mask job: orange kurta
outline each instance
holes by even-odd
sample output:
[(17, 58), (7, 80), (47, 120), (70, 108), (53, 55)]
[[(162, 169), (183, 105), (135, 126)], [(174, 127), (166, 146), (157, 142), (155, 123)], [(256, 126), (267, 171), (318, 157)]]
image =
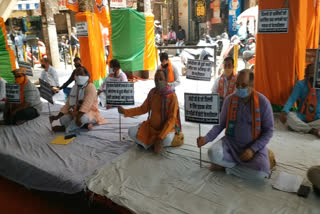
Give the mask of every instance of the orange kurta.
[(153, 89), (148, 94), (152, 93), (150, 100), (147, 98), (141, 106), (134, 108), (130, 109), (126, 109), (124, 115), (126, 117), (131, 117), (148, 113), (150, 111), (151, 114), (149, 119), (143, 122), (140, 127), (137, 136), (138, 139), (148, 146), (152, 145), (158, 137), (162, 140), (171, 132), (175, 132), (175, 126), (178, 126), (179, 123), (177, 114), (179, 106), (178, 105), (178, 101), (175, 93), (170, 93), (172, 94), (167, 95), (167, 99), (166, 116), (167, 120), (161, 128), (161, 114), (162, 98), (159, 92)]
[[(86, 88), (85, 90), (85, 94), (82, 105), (81, 106), (79, 110), (79, 111), (84, 113), (88, 116), (89, 120), (95, 119), (98, 125), (99, 124), (103, 124), (107, 123), (106, 119), (103, 118), (100, 113), (98, 107), (98, 102), (97, 95), (95, 87), (92, 83), (89, 83)], [(69, 97), (66, 103), (61, 109), (60, 111), (64, 114), (68, 114), (71, 108), (72, 108), (69, 104)]]

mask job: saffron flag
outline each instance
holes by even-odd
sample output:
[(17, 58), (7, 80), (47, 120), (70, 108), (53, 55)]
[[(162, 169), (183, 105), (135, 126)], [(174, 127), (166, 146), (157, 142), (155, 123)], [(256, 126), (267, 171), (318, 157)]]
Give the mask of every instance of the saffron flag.
[(96, 0), (95, 3), (95, 7), (94, 11), (103, 27), (105, 28), (110, 26), (111, 22), (110, 15), (110, 13), (108, 5), (108, 1), (106, 0)]
[(72, 11), (77, 12), (79, 12), (79, 4), (78, 0), (66, 0), (66, 7)]

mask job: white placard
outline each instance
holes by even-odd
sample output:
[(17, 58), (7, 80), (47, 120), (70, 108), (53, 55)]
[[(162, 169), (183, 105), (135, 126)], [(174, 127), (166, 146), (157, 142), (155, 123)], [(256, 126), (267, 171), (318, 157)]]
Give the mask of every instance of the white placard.
[(110, 0), (110, 7), (113, 8), (126, 8), (126, 0)]
[(52, 104), (54, 104), (53, 102), (53, 98), (52, 98), (54, 93), (51, 88), (50, 84), (45, 81), (41, 79), (39, 79), (40, 87), (40, 96)]
[(30, 63), (29, 63), (22, 61), (18, 61), (19, 68), (26, 68), (26, 75), (31, 76), (33, 76), (33, 71)]
[(315, 63), (314, 79), (313, 85), (313, 88), (320, 89), (320, 49), (317, 50), (317, 51)]
[(187, 79), (198, 80), (206, 81), (210, 81), (211, 80), (211, 76), (213, 64), (213, 62), (204, 60), (194, 60), (188, 59), (186, 77)]
[(259, 33), (288, 33), (289, 21), (289, 10), (288, 8), (284, 8), (282, 9), (277, 9), (259, 10), (258, 32)]
[(220, 122), (220, 113), (219, 109), (220, 109), (219, 105), (220, 105), (219, 95), (217, 94), (203, 94), (185, 93), (185, 121), (192, 122), (207, 124), (219, 124)]
[(87, 22), (78, 22), (76, 23), (77, 35), (79, 37), (88, 37), (88, 26)]
[(105, 90), (106, 96), (106, 104), (109, 105), (117, 106), (124, 105), (134, 105), (134, 83), (132, 82), (108, 82), (107, 81)]
[(14, 84), (6, 83), (6, 102), (11, 103), (19, 104), (21, 103), (20, 90), (20, 84)]

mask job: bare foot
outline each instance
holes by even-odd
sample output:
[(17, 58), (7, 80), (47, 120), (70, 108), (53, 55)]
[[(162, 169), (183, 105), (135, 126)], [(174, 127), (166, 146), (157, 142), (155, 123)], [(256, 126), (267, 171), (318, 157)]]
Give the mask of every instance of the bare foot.
[(320, 138), (320, 129), (313, 129), (309, 132), (312, 134)]
[(16, 125), (21, 125), (27, 121), (22, 120), (20, 121), (18, 121), (17, 120)]
[(215, 164), (211, 164), (210, 170), (213, 171), (223, 171), (225, 168), (219, 165)]
[(57, 132), (64, 132), (65, 131), (65, 127), (63, 126), (54, 126), (53, 128), (52, 126), (52, 131)]
[(89, 131), (91, 131), (93, 127), (93, 124), (88, 124), (88, 127), (87, 127)]

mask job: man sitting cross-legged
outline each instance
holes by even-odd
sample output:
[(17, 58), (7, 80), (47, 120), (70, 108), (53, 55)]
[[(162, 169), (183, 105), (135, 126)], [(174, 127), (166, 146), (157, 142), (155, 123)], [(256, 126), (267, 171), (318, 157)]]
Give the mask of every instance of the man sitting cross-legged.
[(167, 75), (166, 71), (158, 70), (155, 75), (155, 85), (157, 86), (150, 91), (147, 98), (140, 107), (129, 109), (124, 109), (122, 106), (118, 107), (118, 111), (126, 117), (131, 117), (144, 114), (149, 113), (148, 119), (141, 124), (135, 127), (131, 127), (128, 132), (130, 137), (138, 144), (142, 146), (146, 149), (154, 145), (154, 152), (159, 153), (163, 147), (172, 146), (180, 146), (183, 142), (183, 135), (181, 132), (181, 127), (178, 102), (176, 94), (174, 92), (168, 84)]
[(236, 82), (236, 92), (225, 98), (220, 117), (220, 124), (213, 127), (205, 137), (199, 137), (197, 140), (198, 147), (201, 147), (207, 143), (212, 141), (226, 128), (225, 136), (220, 140), (212, 145), (208, 152), (209, 159), (212, 163), (211, 170), (225, 169), (228, 174), (232, 174), (239, 177), (252, 180), (261, 180), (268, 176), (270, 172), (269, 152), (266, 146), (269, 142), (273, 134), (274, 124), (272, 109), (269, 100), (264, 96), (254, 90), (253, 81), (253, 73), (246, 69), (239, 72)]
[(107, 122), (102, 118), (98, 109), (98, 103), (96, 90), (94, 85), (89, 81), (90, 77), (88, 71), (83, 67), (77, 67), (75, 75), (75, 84), (71, 90), (70, 94), (66, 103), (62, 108), (57, 116), (50, 116), (50, 122), (60, 119), (61, 126), (57, 126), (53, 127), (53, 131), (66, 131), (67, 134), (74, 134), (77, 130), (86, 125), (90, 131), (94, 123), (95, 124), (103, 124)]

